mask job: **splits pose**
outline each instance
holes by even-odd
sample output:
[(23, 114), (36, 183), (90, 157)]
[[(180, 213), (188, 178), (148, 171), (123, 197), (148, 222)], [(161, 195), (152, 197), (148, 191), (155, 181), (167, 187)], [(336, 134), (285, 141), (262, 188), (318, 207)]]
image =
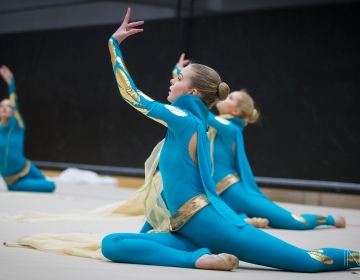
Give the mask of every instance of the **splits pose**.
[[(320, 225), (329, 225), (339, 227), (345, 227), (345, 219), (339, 215), (329, 216), (310, 214), (294, 214), (275, 204), (264, 196), (255, 181), (250, 165), (246, 156), (243, 137), (243, 130), (248, 123), (255, 123), (259, 117), (259, 113), (254, 107), (254, 101), (245, 90), (230, 92), (226, 100), (217, 102), (216, 106), (221, 116), (216, 116), (210, 112), (208, 120), (210, 128), (208, 135), (211, 142), (211, 153), (213, 164), (212, 174), (216, 184), (217, 192), (222, 199), (232, 209), (249, 223), (258, 227), (264, 227), (268, 224), (261, 219), (248, 219), (247, 217), (261, 217), (267, 219), (271, 227), (285, 229), (301, 230), (312, 229)], [(184, 59), (183, 53), (179, 61), (174, 68), (172, 72), (175, 79), (189, 61)]]
[[(359, 256), (358, 252), (332, 248), (326, 248), (307, 250), (293, 246), (248, 224), (226, 205), (216, 193), (216, 187), (211, 175), (211, 164), (207, 131), (209, 109), (219, 100), (225, 100), (229, 92), (228, 86), (222, 82), (218, 74), (211, 68), (197, 64), (191, 64), (183, 69), (177, 79), (172, 79), (168, 99), (173, 105), (165, 105), (153, 100), (137, 89), (125, 66), (119, 45), (125, 38), (143, 30), (134, 28), (144, 22), (128, 23), (130, 15), (129, 9), (123, 23), (109, 41), (109, 46), (113, 70), (121, 95), (125, 101), (142, 113), (169, 128), (164, 141), (158, 144), (153, 153), (154, 160), (150, 169), (150, 178), (158, 160), (163, 180), (163, 200), (159, 189), (153, 190), (154, 185), (147, 178), (145, 192), (145, 212), (149, 223), (158, 233), (116, 233), (106, 236), (102, 242), (102, 252), (105, 257), (116, 262), (195, 268), (230, 270), (238, 265), (236, 257), (243, 261), (290, 271), (309, 272), (340, 270), (356, 267)], [(219, 253), (233, 254), (233, 256)]]
[(45, 192), (52, 192), (55, 188), (55, 184), (45, 179), (44, 175), (41, 172), (34, 164), (24, 157), (24, 145), (25, 123), (18, 110), (17, 97), (15, 91), (15, 82), (12, 72), (5, 66), (0, 67), (0, 74), (8, 85), (9, 99), (4, 99), (0, 104), (0, 117), (1, 121), (0, 128), (0, 167), (1, 173), (10, 191), (22, 191)]

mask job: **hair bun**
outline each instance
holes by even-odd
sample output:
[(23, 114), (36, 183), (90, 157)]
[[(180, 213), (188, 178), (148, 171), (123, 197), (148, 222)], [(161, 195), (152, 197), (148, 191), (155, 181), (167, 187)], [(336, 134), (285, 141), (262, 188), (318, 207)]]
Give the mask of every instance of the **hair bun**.
[(226, 83), (222, 82), (221, 82), (218, 87), (218, 95), (220, 100), (224, 100), (228, 97), (230, 90), (229, 86)]
[(254, 108), (254, 109), (248, 119), (248, 122), (251, 123), (255, 123), (258, 119), (260, 114), (258, 110)]

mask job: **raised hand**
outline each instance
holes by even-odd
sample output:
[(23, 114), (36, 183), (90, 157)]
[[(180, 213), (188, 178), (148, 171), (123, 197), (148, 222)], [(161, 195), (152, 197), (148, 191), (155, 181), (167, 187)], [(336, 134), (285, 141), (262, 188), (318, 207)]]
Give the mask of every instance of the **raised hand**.
[(188, 59), (185, 60), (184, 57), (185, 57), (185, 53), (182, 53), (180, 57), (178, 63), (177, 61), (176, 67), (181, 70), (187, 65), (189, 64), (190, 60)]
[(117, 40), (119, 44), (126, 38), (129, 36), (143, 31), (143, 29), (137, 29), (133, 27), (135, 27), (143, 24), (144, 22), (145, 21), (141, 21), (130, 23), (128, 23), (130, 18), (131, 9), (129, 7), (128, 9), (123, 22), (121, 26), (118, 29), (113, 35), (113, 37)]
[(13, 74), (10, 70), (9, 68), (4, 65), (3, 64), (0, 68), (0, 74), (4, 80), (7, 84), (8, 85), (12, 84), (11, 83), (11, 79), (13, 78)]

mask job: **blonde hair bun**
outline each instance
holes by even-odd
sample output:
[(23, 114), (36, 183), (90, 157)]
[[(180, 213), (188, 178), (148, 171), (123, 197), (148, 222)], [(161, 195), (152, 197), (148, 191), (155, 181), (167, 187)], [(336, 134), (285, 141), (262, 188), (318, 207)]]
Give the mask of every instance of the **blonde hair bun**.
[(218, 87), (218, 95), (220, 100), (224, 100), (228, 97), (230, 90), (229, 86), (226, 83), (222, 82), (221, 82)]
[(251, 123), (255, 123), (258, 119), (260, 114), (259, 114), (258, 110), (254, 108), (254, 109), (249, 117), (248, 122)]

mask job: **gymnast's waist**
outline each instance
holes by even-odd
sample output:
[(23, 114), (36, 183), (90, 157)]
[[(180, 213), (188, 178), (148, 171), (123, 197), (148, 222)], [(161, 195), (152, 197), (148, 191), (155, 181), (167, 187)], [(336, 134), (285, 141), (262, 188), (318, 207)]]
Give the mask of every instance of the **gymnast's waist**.
[(226, 176), (216, 184), (216, 191), (218, 194), (219, 195), (229, 188), (230, 187), (241, 180), (239, 174), (235, 173), (233, 174), (229, 174)]
[(192, 198), (183, 204), (170, 218), (170, 231), (176, 231), (186, 224), (187, 221), (189, 220), (197, 213), (202, 209), (211, 203), (206, 194), (202, 193)]
[(30, 170), (30, 161), (28, 160), (26, 160), (24, 164), (22, 169), (18, 172), (12, 175), (6, 176), (4, 176), (4, 179), (7, 185), (11, 185), (18, 181), (20, 179), (28, 174)]

